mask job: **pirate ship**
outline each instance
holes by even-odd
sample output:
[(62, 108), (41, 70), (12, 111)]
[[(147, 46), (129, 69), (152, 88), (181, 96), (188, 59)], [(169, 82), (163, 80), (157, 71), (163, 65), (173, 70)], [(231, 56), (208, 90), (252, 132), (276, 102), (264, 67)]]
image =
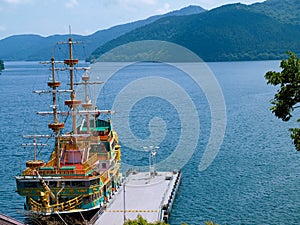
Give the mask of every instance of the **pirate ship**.
[[(121, 183), (120, 163), (121, 157), (121, 153), (117, 134), (114, 130), (110, 118), (111, 110), (99, 110), (92, 103), (88, 95), (88, 87), (99, 82), (92, 82), (87, 74), (88, 68), (79, 68), (78, 63), (78, 59), (73, 58), (73, 45), (77, 43), (70, 37), (67, 42), (58, 43), (68, 45), (68, 54), (69, 58), (63, 61), (64, 67), (69, 77), (67, 90), (60, 90), (61, 82), (57, 80), (56, 72), (63, 69), (57, 67), (58, 62), (52, 57), (50, 62), (46, 62), (51, 66), (51, 79), (47, 84), (50, 90), (34, 91), (39, 94), (46, 93), (52, 94), (51, 111), (47, 112), (36, 112), (40, 115), (49, 115), (53, 117), (48, 125), (52, 135), (40, 135), (36, 134), (24, 136), (33, 139), (33, 143), (25, 146), (33, 146), (34, 151), (34, 155), (33, 159), (26, 162), (26, 168), (20, 174), (16, 176), (17, 192), (20, 196), (25, 196), (26, 200), (24, 206), (26, 210), (41, 215), (48, 215), (89, 211), (101, 208), (106, 204)], [(53, 138), (54, 147), (49, 152), (50, 157), (49, 161), (45, 161), (37, 159), (37, 148), (45, 144), (38, 143), (39, 138)], [(70, 99), (65, 100), (64, 103), (68, 110), (60, 111), (58, 104), (58, 95), (62, 92), (66, 92), (70, 94)], [(75, 85), (83, 85), (85, 94), (85, 99), (81, 100), (77, 99)], [(63, 115), (71, 117), (70, 132), (64, 132), (66, 125), (66, 121), (61, 123), (60, 119)], [(81, 69), (85, 71), (80, 82), (76, 83), (74, 77), (74, 71)], [(79, 117), (83, 118), (79, 124), (78, 120)]]

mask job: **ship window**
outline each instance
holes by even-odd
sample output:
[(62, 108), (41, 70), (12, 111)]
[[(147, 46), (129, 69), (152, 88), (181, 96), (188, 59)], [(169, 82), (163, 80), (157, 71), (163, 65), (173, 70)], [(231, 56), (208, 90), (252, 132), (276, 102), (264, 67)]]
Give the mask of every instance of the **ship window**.
[(53, 187), (59, 187), (58, 182), (56, 181), (50, 181), (48, 184), (48, 186), (52, 188)]
[(84, 187), (85, 186), (85, 182), (81, 181), (72, 181), (72, 187)]
[(23, 188), (36, 188), (40, 186), (39, 183), (40, 182), (20, 182), (20, 187)]
[(23, 182), (20, 182), (18, 179), (17, 182), (17, 186), (21, 188), (23, 187)]
[(65, 187), (70, 187), (71, 186), (71, 182), (69, 181), (65, 181)]
[(107, 168), (106, 163), (102, 163), (102, 168), (105, 169)]
[(105, 153), (107, 151), (106, 147), (104, 143), (101, 143), (100, 146), (100, 152)]
[(85, 182), (85, 187), (89, 187), (90, 186), (90, 182), (88, 181)]
[(98, 185), (99, 183), (98, 184), (98, 179), (94, 179), (96, 180), (91, 180), (90, 183), (90, 185)]
[(69, 150), (67, 151), (68, 163), (81, 163), (81, 151), (76, 151), (78, 150), (72, 151), (73, 150)]
[(98, 151), (97, 146), (99, 145), (91, 145), (91, 151), (89, 152), (93, 153), (97, 153)]

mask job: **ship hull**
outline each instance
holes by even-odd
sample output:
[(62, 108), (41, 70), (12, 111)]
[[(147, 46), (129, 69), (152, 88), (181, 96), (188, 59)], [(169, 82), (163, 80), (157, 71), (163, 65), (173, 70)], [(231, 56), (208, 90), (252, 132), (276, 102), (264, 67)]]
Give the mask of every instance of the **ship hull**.
[(93, 221), (93, 218), (98, 218), (99, 212), (101, 212), (103, 208), (97, 208), (95, 209), (87, 210), (76, 212), (66, 212), (57, 214), (45, 215), (38, 214), (34, 213), (30, 213), (27, 215), (26, 224), (34, 225), (37, 224), (41, 225), (56, 224), (64, 224), (62, 225), (69, 224), (86, 224), (87, 221)]
[[(88, 213), (90, 211), (99, 210), (106, 207), (120, 187), (122, 180), (122, 176), (119, 170), (119, 165), (115, 169), (94, 177), (85, 179), (61, 179), (57, 177), (41, 177), (38, 179), (33, 176), (16, 176), (17, 186), (17, 190), (19, 195), (27, 197), (23, 208), (33, 214), (45, 216), (68, 214)], [(41, 179), (48, 184), (51, 189), (52, 194), (56, 197), (56, 201), (52, 200), (48, 193), (41, 183)], [(110, 175), (109, 179), (105, 176)]]

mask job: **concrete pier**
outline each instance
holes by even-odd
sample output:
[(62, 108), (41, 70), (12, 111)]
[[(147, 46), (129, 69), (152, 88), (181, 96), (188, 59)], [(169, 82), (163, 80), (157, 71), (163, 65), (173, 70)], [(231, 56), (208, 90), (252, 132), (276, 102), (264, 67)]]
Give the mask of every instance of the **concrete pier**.
[(96, 225), (122, 225), (126, 219), (136, 219), (139, 214), (149, 222), (163, 221), (167, 222), (168, 221), (173, 202), (181, 179), (181, 172), (175, 171), (173, 172), (158, 172), (154, 175), (147, 172), (134, 172), (130, 174), (122, 185), (111, 199), (107, 206), (94, 223)]

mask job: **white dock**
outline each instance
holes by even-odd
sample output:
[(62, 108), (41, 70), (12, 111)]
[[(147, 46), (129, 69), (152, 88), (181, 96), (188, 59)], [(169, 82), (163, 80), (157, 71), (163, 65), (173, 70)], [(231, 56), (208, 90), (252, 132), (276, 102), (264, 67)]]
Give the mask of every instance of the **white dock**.
[(131, 173), (126, 179), (123, 185), (120, 187), (111, 200), (109, 204), (93, 225), (122, 225), (126, 219), (134, 220), (139, 214), (149, 222), (164, 221), (168, 221), (169, 214), (181, 179), (181, 172), (159, 172), (154, 176), (150, 176), (149, 172), (139, 172), (137, 173)]

